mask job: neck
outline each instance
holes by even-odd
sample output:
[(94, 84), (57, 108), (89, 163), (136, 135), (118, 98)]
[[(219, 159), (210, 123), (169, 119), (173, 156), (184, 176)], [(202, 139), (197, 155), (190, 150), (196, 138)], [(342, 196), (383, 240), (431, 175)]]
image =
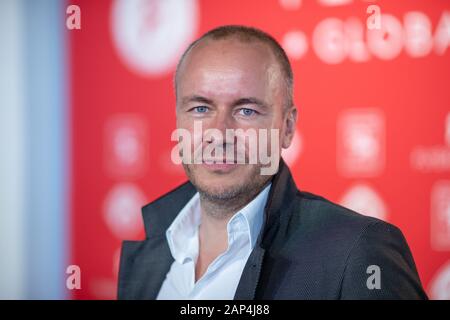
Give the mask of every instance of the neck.
[(264, 187), (267, 183), (253, 193), (247, 193), (251, 195), (241, 195), (235, 199), (220, 199), (208, 197), (204, 194), (200, 193), (201, 221), (199, 228), (199, 254), (195, 268), (195, 280), (200, 279), (208, 266), (217, 256), (226, 251), (228, 244), (228, 238), (227, 225), (232, 216), (250, 202)]
[(227, 225), (232, 216), (237, 212), (243, 208), (255, 198), (267, 185), (271, 181), (267, 181), (261, 188), (256, 189), (252, 192), (248, 192), (231, 199), (220, 199), (212, 198), (200, 193), (201, 219), (200, 232), (207, 238), (222, 238), (227, 235)]

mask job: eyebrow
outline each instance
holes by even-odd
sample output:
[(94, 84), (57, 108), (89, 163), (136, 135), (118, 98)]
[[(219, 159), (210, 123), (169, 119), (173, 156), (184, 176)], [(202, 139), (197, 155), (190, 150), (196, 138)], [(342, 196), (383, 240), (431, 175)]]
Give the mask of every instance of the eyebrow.
[[(232, 105), (234, 107), (244, 105), (253, 104), (265, 109), (269, 108), (268, 107), (263, 101), (257, 98), (253, 97), (244, 97), (246, 98), (241, 98), (233, 102)], [(214, 105), (214, 102), (212, 100), (202, 96), (196, 95), (193, 95), (182, 98), (182, 104), (186, 104), (194, 102), (207, 104), (212, 105)]]
[(239, 106), (244, 105), (253, 104), (265, 109), (268, 107), (262, 100), (252, 97), (248, 97), (244, 98), (241, 98), (234, 102), (233, 105), (234, 106)]
[(183, 97), (182, 100), (182, 105), (193, 102), (203, 103), (211, 105), (213, 104), (213, 101), (209, 99), (202, 96), (196, 95), (190, 95), (192, 96)]

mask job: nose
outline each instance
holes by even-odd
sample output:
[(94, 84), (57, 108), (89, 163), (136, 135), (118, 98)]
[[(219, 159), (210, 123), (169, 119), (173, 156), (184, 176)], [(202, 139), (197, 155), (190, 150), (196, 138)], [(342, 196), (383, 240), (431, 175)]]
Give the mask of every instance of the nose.
[[(217, 144), (222, 143), (224, 144), (229, 143), (233, 143), (233, 141), (226, 141), (226, 129), (235, 129), (235, 126), (233, 118), (230, 112), (225, 108), (218, 108), (213, 118), (207, 124), (205, 129), (216, 129), (221, 133), (221, 141), (215, 141)], [(210, 143), (215, 140), (220, 138), (215, 136), (213, 137), (209, 136), (206, 140)]]
[(232, 115), (230, 110), (227, 110), (227, 108), (219, 108), (219, 109), (214, 119), (214, 124), (216, 128), (224, 132), (224, 134), (226, 129), (234, 129), (234, 123)]

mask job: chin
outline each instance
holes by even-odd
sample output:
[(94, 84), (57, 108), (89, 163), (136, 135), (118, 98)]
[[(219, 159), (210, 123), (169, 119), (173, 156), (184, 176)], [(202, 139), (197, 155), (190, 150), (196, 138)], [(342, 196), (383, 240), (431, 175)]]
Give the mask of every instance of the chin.
[(233, 190), (240, 189), (241, 185), (245, 185), (242, 175), (240, 178), (238, 175), (233, 177), (229, 176), (219, 176), (207, 174), (203, 174), (195, 179), (197, 185), (202, 189), (212, 194), (232, 193)]
[(192, 184), (200, 191), (215, 197), (224, 198), (234, 196), (242, 190), (245, 186), (249, 184), (249, 180), (254, 179), (250, 177), (251, 174), (247, 168), (237, 169), (227, 173), (220, 173), (210, 172), (202, 168), (188, 168), (186, 172)]

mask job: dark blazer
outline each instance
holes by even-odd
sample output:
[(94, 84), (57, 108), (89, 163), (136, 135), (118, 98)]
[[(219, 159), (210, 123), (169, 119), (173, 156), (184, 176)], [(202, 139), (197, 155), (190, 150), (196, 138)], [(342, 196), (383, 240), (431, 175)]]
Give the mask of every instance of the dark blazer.
[[(243, 270), (234, 298), (239, 299), (426, 299), (427, 297), (422, 287), (411, 252), (401, 231), (393, 225), (371, 217), (364, 216), (329, 201), (322, 197), (298, 190), (286, 164), (281, 159), (278, 173), (273, 177), (272, 185), (264, 212), (264, 223), (257, 242)], [(197, 191), (189, 181), (145, 206), (142, 210), (146, 234), (146, 239), (142, 241), (124, 241), (121, 252), (118, 291), (118, 299), (155, 299), (173, 261), (165, 236), (165, 232), (179, 212)], [(374, 283), (369, 277), (374, 275), (370, 268), (371, 264), (379, 267), (380, 288), (369, 289), (367, 282)]]

